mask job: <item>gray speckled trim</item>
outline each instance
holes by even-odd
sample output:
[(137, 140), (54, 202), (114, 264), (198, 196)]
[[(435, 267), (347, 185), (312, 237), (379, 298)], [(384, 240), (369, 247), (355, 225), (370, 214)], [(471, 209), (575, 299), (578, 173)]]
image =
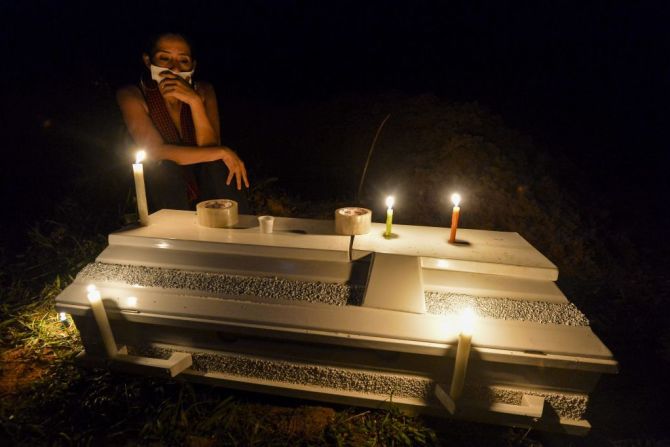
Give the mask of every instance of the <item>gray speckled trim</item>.
[(572, 303), (551, 303), (539, 301), (518, 300), (504, 297), (498, 298), (482, 297), (463, 294), (432, 291), (425, 291), (426, 307), (428, 313), (442, 315), (459, 313), (464, 307), (471, 306), (479, 317), (506, 320), (528, 321), (549, 324), (557, 324), (573, 326), (588, 326), (589, 322), (585, 315)]
[[(247, 276), (191, 271), (164, 268), (101, 263), (90, 263), (77, 275), (82, 281), (101, 282), (108, 281), (177, 291), (182, 290), (204, 292), (215, 297), (223, 295), (237, 299), (253, 299), (285, 301), (295, 301), (339, 306), (350, 305), (361, 305), (366, 288), (360, 285), (293, 280), (275, 277)], [(493, 319), (527, 321), (549, 324), (558, 324), (574, 326), (589, 326), (589, 320), (571, 303), (551, 303), (540, 301), (531, 301), (502, 297), (494, 298), (434, 291), (425, 291), (425, 298), (427, 313), (440, 315), (455, 314), (465, 307), (470, 305), (480, 317)]]
[[(377, 395), (427, 399), (432, 395), (433, 381), (423, 378), (406, 375), (363, 371), (347, 368), (324, 366), (317, 364), (264, 359), (240, 354), (192, 352), (193, 363), (192, 369), (205, 372), (211, 371), (271, 381), (294, 383), (304, 385), (313, 385), (322, 387)], [(169, 357), (171, 350), (154, 347), (143, 347), (137, 351), (143, 355), (164, 358)]]
[(556, 413), (559, 417), (574, 420), (581, 420), (585, 415), (588, 405), (588, 395), (564, 392), (548, 392), (497, 386), (490, 387), (466, 387), (464, 396), (468, 396), (491, 403), (496, 402), (519, 405), (524, 394), (543, 397), (545, 401)]
[[(311, 385), (337, 390), (358, 392), (387, 397), (391, 396), (420, 399), (427, 403), (435, 401), (433, 393), (435, 383), (432, 379), (409, 375), (364, 371), (348, 368), (254, 357), (242, 354), (228, 353), (199, 352), (192, 349), (182, 350), (193, 354), (193, 370), (207, 372), (216, 372), (277, 382)], [(588, 396), (574, 393), (538, 391), (508, 387), (471, 384), (466, 387), (464, 397), (491, 403), (498, 402), (519, 405), (523, 394), (528, 394), (544, 397), (548, 405), (562, 418), (577, 420), (583, 419), (588, 403)], [(129, 347), (130, 353), (167, 359), (174, 350), (155, 346)]]
[(78, 275), (79, 280), (97, 282), (109, 281), (149, 287), (177, 290), (201, 291), (209, 294), (234, 296), (239, 299), (256, 297), (262, 299), (297, 301), (342, 306), (349, 304), (360, 305), (365, 287), (357, 285), (329, 283), (324, 282), (292, 280), (274, 277), (246, 276), (190, 271), (176, 269), (101, 263), (89, 263)]

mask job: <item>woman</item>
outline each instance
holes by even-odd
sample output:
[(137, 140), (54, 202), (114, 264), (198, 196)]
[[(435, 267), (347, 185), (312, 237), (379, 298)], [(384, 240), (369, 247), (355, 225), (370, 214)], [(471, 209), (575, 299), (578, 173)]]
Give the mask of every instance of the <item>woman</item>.
[(248, 213), (248, 206), (241, 186), (249, 187), (245, 165), (233, 150), (221, 145), (219, 117), (215, 92), (211, 84), (202, 81), (194, 82), (192, 76), (197, 63), (193, 58), (189, 42), (181, 34), (165, 33), (152, 40), (150, 46), (143, 55), (143, 61), (147, 69), (138, 86), (131, 85), (121, 88), (117, 93), (117, 100), (130, 135), (138, 146), (146, 149), (148, 159), (145, 163), (145, 176), (150, 210), (166, 209), (194, 209), (194, 205), (199, 201), (217, 198), (229, 198), (237, 201), (241, 213)]

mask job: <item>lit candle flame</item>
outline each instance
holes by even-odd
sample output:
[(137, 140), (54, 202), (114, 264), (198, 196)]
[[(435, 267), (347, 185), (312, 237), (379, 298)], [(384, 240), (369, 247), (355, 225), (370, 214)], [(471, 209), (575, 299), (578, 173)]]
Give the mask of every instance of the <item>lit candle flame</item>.
[(92, 303), (97, 302), (101, 300), (101, 295), (97, 288), (94, 284), (89, 284), (87, 287), (88, 294), (87, 295), (88, 300)]
[(388, 208), (392, 208), (394, 205), (395, 200), (393, 196), (388, 196), (386, 199), (386, 204)]
[(146, 157), (146, 151), (144, 150), (140, 150), (136, 152), (136, 164), (138, 164), (142, 162)]
[(460, 194), (456, 193), (455, 193), (451, 195), (451, 200), (454, 205), (454, 206), (458, 207), (461, 200), (461, 198)]
[(476, 315), (474, 311), (471, 307), (466, 307), (461, 313), (459, 317), (461, 329), (461, 333), (465, 335), (472, 335), (474, 331), (474, 326)]

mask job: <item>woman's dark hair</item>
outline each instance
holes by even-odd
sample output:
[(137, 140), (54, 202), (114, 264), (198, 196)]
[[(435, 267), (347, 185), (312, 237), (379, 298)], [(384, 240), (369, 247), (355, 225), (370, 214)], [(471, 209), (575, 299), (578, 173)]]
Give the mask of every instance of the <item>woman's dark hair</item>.
[(179, 32), (163, 32), (150, 35), (146, 40), (143, 47), (143, 52), (147, 54), (151, 57), (154, 55), (158, 41), (162, 38), (168, 36), (173, 37), (177, 37), (182, 39), (189, 45), (191, 52), (192, 59), (195, 54), (194, 44), (193, 40), (188, 37), (183, 33)]

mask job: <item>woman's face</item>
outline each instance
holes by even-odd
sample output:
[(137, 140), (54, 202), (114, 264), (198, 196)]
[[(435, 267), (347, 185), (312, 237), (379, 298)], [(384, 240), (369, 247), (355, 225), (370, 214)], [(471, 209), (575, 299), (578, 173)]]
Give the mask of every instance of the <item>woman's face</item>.
[(145, 64), (148, 68), (152, 64), (160, 67), (164, 67), (175, 72), (189, 72), (195, 68), (195, 63), (192, 58), (191, 54), (191, 50), (188, 44), (179, 36), (166, 35), (159, 38), (156, 44), (154, 53), (150, 57), (145, 54), (144, 59)]

